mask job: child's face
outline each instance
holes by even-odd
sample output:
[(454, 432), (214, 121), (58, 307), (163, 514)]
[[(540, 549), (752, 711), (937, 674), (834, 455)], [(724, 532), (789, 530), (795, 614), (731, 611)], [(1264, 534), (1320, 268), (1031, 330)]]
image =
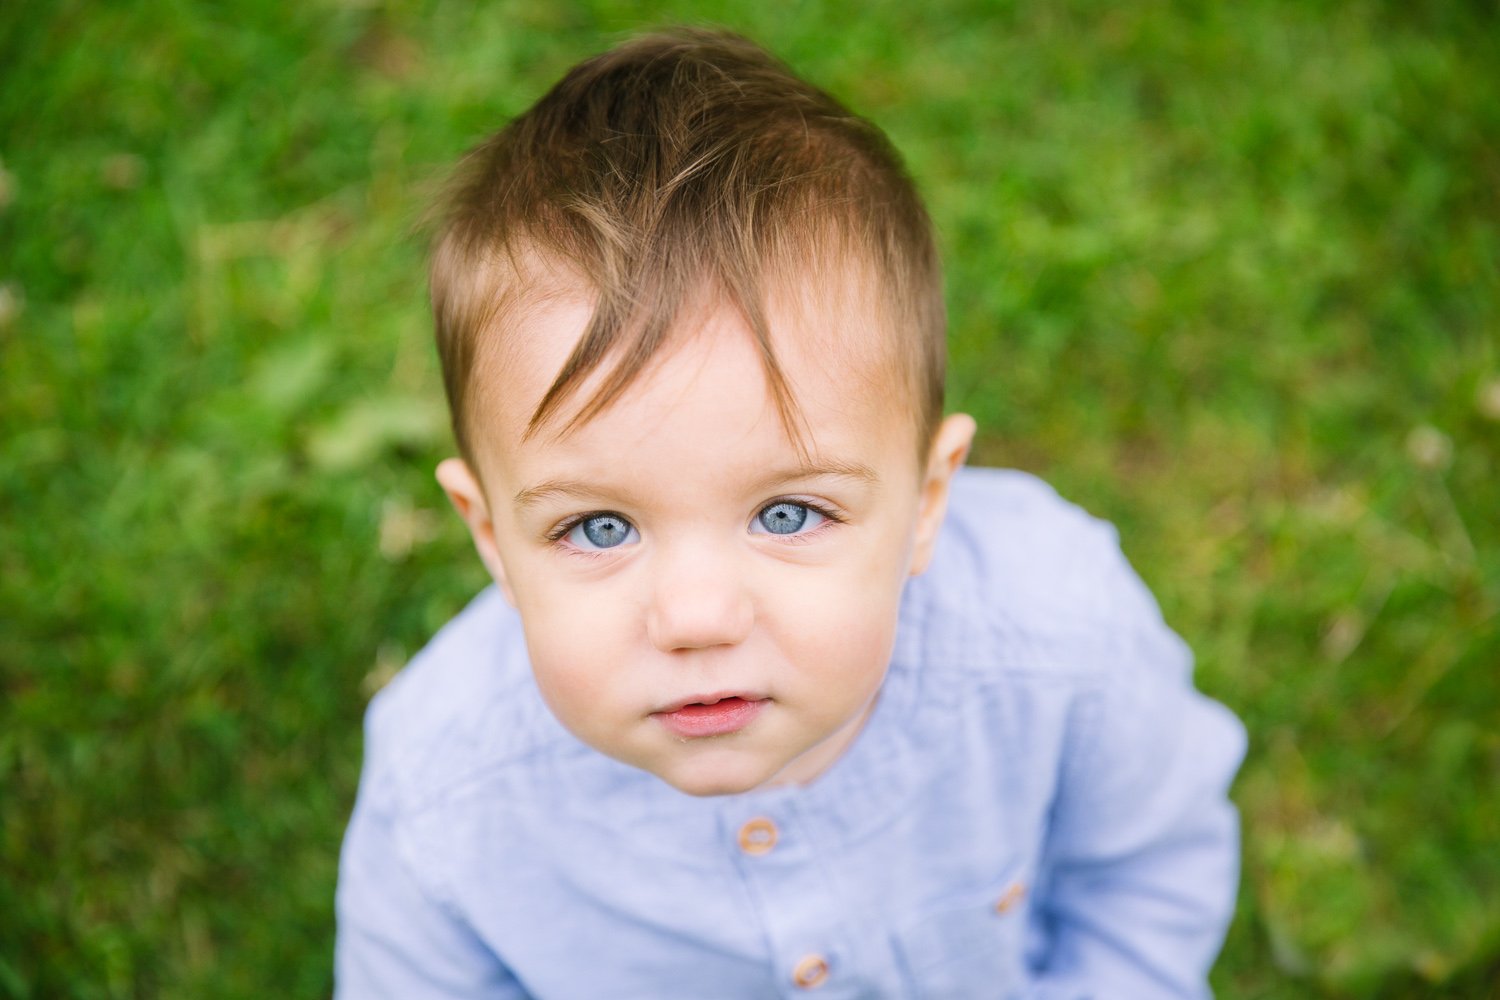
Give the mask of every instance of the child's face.
[[(559, 437), (555, 432), (570, 411), (524, 441), (526, 422), (585, 327), (590, 305), (580, 296), (543, 302), (522, 317), (486, 385), (474, 436), (476, 470), (455, 459), (442, 464), (438, 476), (468, 524), (489, 569), (520, 614), (538, 687), (557, 718), (578, 738), (611, 757), (649, 771), (687, 794), (739, 793), (768, 783), (810, 782), (844, 752), (868, 715), (888, 667), (903, 582), (924, 566), (943, 511), (948, 478), (961, 462), (974, 426), (966, 416), (947, 419), (924, 469), (916, 461), (915, 418), (886, 362), (847, 348), (847, 338), (874, 336), (880, 317), (842, 310), (833, 315), (769, 314), (775, 346), (808, 430), (805, 466), (779, 420), (751, 335), (735, 312), (726, 307), (689, 321), (697, 327), (597, 418)], [(596, 382), (588, 381), (574, 399), (587, 400)]]

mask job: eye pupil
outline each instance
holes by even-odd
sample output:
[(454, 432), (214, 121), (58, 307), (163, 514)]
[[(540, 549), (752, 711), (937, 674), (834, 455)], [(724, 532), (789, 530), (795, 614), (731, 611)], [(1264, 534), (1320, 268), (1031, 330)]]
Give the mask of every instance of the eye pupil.
[(592, 544), (600, 548), (610, 548), (621, 544), (629, 536), (630, 526), (622, 519), (613, 515), (600, 515), (586, 519), (582, 525), (584, 534)]
[(764, 509), (759, 516), (760, 523), (769, 532), (777, 534), (791, 534), (800, 529), (807, 520), (808, 509), (804, 505), (786, 502), (780, 502), (772, 505)]

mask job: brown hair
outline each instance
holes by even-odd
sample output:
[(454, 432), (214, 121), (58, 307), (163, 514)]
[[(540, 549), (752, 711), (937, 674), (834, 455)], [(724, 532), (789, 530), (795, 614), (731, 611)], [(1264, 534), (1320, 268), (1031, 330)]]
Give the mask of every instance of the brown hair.
[(636, 39), (577, 65), (530, 109), (468, 154), (460, 163), (443, 198), (429, 277), (437, 340), (458, 447), (470, 456), (469, 398), (479, 339), (494, 325), (529, 252), (569, 264), (596, 286), (597, 300), (587, 330), (530, 419), (533, 433), (588, 374), (614, 353), (618, 358), (595, 394), (564, 429), (586, 422), (613, 402), (671, 337), (676, 315), (707, 287), (739, 309), (753, 333), (777, 410), (792, 439), (801, 444), (795, 403), (772, 347), (764, 310), (768, 278), (804, 282), (816, 269), (862, 264), (894, 339), (894, 364), (918, 414), (918, 444), (924, 451), (942, 413), (945, 323), (939, 264), (926, 211), (895, 150), (883, 133), (744, 38), (718, 31), (681, 29)]

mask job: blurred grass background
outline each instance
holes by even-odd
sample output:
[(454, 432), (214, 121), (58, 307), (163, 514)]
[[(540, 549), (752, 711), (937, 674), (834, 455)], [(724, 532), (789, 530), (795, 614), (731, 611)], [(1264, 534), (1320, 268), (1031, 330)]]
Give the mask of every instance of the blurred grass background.
[(102, 4), (41, 1), (0, 5), (0, 999), (314, 996), (329, 991), (336, 853), (358, 775), (363, 703), (485, 579), (429, 473), (448, 445), (425, 309), (422, 248), (409, 230), (436, 176), (468, 146), (533, 100), (570, 63), (643, 26), (689, 20), (743, 29), (890, 131), (929, 196), (949, 264), (955, 404), (980, 418), (979, 462), (1030, 468), (1121, 528), (1126, 549), (1200, 657), (1199, 683), (1248, 722), (1253, 747), (1235, 792), (1247, 828), (1240, 911), (1214, 980), (1227, 998), (1484, 997), (1500, 992), (1500, 141), (1500, 22), (1491, 3), (1253, 0), (1232, 4), (931, 0), (927, 3), (409, 2), (402, 0)]

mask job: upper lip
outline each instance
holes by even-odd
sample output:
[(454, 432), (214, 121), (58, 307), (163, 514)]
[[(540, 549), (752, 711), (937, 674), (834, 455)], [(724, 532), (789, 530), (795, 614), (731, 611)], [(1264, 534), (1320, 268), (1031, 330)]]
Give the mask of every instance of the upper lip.
[(760, 694), (742, 691), (726, 691), (712, 694), (695, 695), (676, 701), (665, 707), (658, 710), (656, 714), (665, 714), (677, 711), (687, 706), (697, 704), (711, 705), (721, 701), (733, 698), (738, 698), (748, 702), (766, 700), (767, 696)]

